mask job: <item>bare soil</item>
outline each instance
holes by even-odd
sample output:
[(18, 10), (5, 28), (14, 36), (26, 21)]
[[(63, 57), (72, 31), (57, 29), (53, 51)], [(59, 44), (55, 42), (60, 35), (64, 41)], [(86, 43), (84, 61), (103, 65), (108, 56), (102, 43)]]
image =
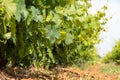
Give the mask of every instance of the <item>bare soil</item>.
[(48, 70), (41, 68), (37, 69), (39, 68), (32, 67), (25, 69), (17, 67), (9, 68), (1, 68), (0, 71), (0, 80), (118, 80), (118, 75), (108, 74), (106, 74), (102, 73), (100, 69), (102, 65), (98, 64), (96, 65), (92, 65), (85, 69), (86, 70), (81, 70), (77, 68), (73, 67), (67, 67), (65, 68), (57, 67), (52, 70)]

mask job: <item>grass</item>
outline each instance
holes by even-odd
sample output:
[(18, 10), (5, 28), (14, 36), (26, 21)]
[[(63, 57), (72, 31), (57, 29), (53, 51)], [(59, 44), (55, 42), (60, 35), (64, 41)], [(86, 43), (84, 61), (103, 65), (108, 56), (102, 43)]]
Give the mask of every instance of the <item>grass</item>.
[(89, 68), (89, 66), (94, 65), (98, 63), (97, 61), (89, 61), (89, 62), (78, 64), (80, 65), (74, 65), (73, 63), (72, 67), (77, 68), (81, 70), (85, 70)]
[(101, 66), (101, 71), (106, 74), (111, 74), (115, 75), (120, 74), (120, 65), (115, 65), (114, 63), (111, 63), (107, 64), (103, 64), (102, 68)]

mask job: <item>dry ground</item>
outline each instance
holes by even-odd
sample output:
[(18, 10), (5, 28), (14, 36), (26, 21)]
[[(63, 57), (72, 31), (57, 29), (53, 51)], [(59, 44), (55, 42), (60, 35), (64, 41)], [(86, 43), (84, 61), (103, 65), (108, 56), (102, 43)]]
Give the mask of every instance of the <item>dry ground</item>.
[(60, 68), (62, 67), (57, 67), (50, 71), (51, 70), (46, 70), (42, 68), (40, 68), (38, 69), (33, 67), (25, 69), (16, 67), (12, 68), (2, 68), (0, 71), (0, 80), (118, 80), (118, 78), (119, 74), (105, 74), (102, 72), (101, 71), (101, 67), (105, 65), (99, 64), (95, 64), (97, 65), (91, 65), (87, 68), (83, 70), (77, 69), (79, 68), (72, 67)]

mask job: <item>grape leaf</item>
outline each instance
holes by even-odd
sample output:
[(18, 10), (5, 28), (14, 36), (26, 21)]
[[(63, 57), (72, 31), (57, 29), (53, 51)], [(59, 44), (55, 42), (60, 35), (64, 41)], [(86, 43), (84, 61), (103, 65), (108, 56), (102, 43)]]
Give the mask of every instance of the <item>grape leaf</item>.
[(52, 44), (53, 43), (54, 43), (56, 39), (60, 38), (61, 35), (57, 27), (55, 26), (47, 25), (46, 28), (46, 38), (48, 38)]
[(23, 14), (26, 19), (27, 14), (28, 14), (26, 10), (25, 1), (23, 0), (16, 0), (16, 12), (15, 17), (18, 22), (20, 22), (22, 17), (21, 13), (22, 14), (23, 12)]
[(30, 22), (34, 20), (36, 22), (42, 22), (43, 19), (41, 14), (40, 13), (39, 9), (38, 9), (33, 6), (31, 6), (29, 10), (29, 14), (30, 13), (27, 20), (27, 23), (29, 26)]

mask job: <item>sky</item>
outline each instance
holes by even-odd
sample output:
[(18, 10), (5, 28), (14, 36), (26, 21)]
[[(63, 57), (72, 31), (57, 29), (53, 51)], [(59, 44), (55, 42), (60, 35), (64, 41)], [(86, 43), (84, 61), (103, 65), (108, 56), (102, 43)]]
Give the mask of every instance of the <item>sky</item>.
[(106, 16), (108, 17), (112, 17), (112, 19), (109, 19), (107, 23), (104, 27), (108, 28), (107, 29), (107, 30), (106, 32), (102, 32), (100, 35), (100, 37), (102, 40), (102, 42), (100, 44), (96, 45), (96, 46), (98, 50), (98, 54), (99, 52), (100, 56), (104, 56), (106, 54), (113, 49), (111, 48), (116, 44), (114, 43), (120, 39), (120, 0), (92, 0), (92, 5), (91, 12), (94, 13), (98, 10), (100, 10), (103, 5), (107, 5), (108, 9), (106, 12)]

